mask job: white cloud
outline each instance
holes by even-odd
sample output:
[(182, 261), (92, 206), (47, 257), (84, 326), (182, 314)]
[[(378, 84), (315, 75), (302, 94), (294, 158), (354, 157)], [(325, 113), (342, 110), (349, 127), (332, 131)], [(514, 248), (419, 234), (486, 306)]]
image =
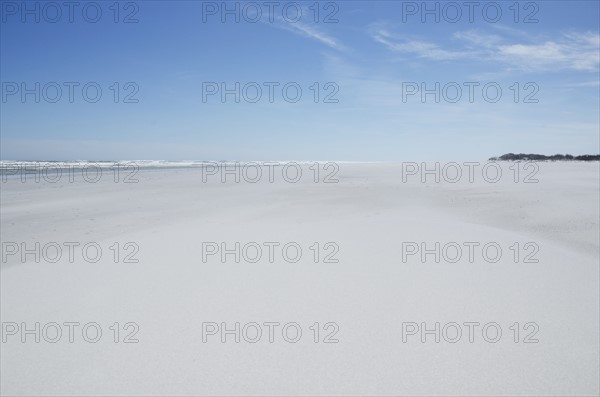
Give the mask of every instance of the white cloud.
[(561, 70), (568, 69), (580, 71), (597, 71), (600, 63), (600, 35), (589, 32), (584, 34), (578, 33), (574, 33), (564, 34), (559, 40), (553, 41), (549, 41), (539, 44), (518, 44), (502, 45), (498, 47), (497, 52), (498, 59), (527, 69), (544, 70)]
[(497, 45), (502, 41), (501, 37), (497, 35), (488, 34), (484, 34), (475, 30), (470, 30), (466, 31), (456, 32), (453, 36), (454, 39), (465, 41), (467, 46), (471, 46), (474, 48), (480, 47), (481, 48), (492, 48)]
[(583, 87), (592, 87), (592, 88), (596, 87), (600, 87), (600, 80), (596, 80), (594, 81), (588, 81), (574, 84), (568, 85), (571, 87), (578, 87), (576, 88)]
[(511, 67), (523, 70), (550, 71), (568, 70), (583, 71), (597, 71), (600, 65), (600, 37), (599, 33), (587, 32), (583, 33), (577, 32), (564, 33), (555, 39), (531, 43), (534, 39), (530, 38), (527, 43), (508, 43), (506, 39), (496, 34), (488, 34), (474, 30), (456, 32), (452, 37), (455, 48), (444, 48), (438, 44), (413, 37), (406, 38), (392, 33), (385, 29), (380, 27), (370, 30), (371, 37), (377, 42), (383, 44), (392, 51), (409, 54), (413, 54), (420, 58), (425, 58), (440, 61), (458, 59), (472, 59), (497, 62), (507, 64)]
[(337, 50), (343, 50), (346, 48), (334, 38), (320, 31), (313, 26), (298, 22), (294, 23), (289, 23), (285, 21), (278, 25), (278, 26), (301, 35), (318, 41), (328, 46)]
[[(266, 21), (265, 19), (261, 19), (262, 22), (274, 27), (289, 31), (304, 37), (315, 40), (331, 48), (341, 51), (346, 50), (346, 47), (337, 39), (320, 30), (313, 24), (309, 24), (298, 21), (296, 22), (291, 22), (286, 20), (281, 16), (276, 16), (273, 21)], [(308, 9), (303, 8), (303, 15), (308, 15)]]
[(390, 50), (414, 54), (422, 58), (440, 60), (450, 60), (464, 57), (469, 54), (463, 52), (449, 51), (442, 49), (436, 44), (414, 38), (402, 39), (382, 29), (372, 32), (372, 38), (376, 41), (387, 46)]

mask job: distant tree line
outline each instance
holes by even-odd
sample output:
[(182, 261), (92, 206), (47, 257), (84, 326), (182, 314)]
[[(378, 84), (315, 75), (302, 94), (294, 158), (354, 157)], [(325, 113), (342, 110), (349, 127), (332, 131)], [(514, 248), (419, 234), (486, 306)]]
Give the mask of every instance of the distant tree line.
[(564, 155), (560, 154), (557, 154), (549, 156), (538, 154), (519, 154), (509, 153), (503, 155), (499, 157), (492, 157), (488, 160), (493, 161), (515, 161), (519, 160), (534, 161), (542, 161), (546, 160), (553, 161), (600, 161), (600, 155), (585, 155), (573, 156), (569, 154)]

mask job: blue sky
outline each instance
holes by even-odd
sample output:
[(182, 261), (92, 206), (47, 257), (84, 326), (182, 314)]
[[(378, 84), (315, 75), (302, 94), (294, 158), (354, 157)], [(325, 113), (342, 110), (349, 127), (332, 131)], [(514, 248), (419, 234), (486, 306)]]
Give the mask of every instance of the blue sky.
[[(68, 9), (63, 7), (61, 18), (46, 3), (29, 1), (28, 8), (40, 7), (38, 23), (35, 14), (22, 15), (21, 2), (2, 1), (0, 65), (2, 86), (1, 143), (0, 155), (3, 160), (145, 159), (266, 160), (479, 160), (509, 152), (592, 154), (600, 152), (599, 93), (600, 89), (599, 1), (518, 1), (518, 16), (513, 1), (475, 2), (472, 22), (465, 2), (427, 2), (427, 7), (440, 7), (438, 23), (433, 15), (422, 15), (422, 2), (382, 1), (298, 2), (275, 2), (273, 13), (263, 2), (238, 2), (240, 22), (230, 15), (222, 22), (222, 2), (180, 1), (151, 1), (121, 2), (117, 17), (112, 1), (98, 1), (88, 7), (87, 21), (82, 15), (83, 1), (73, 12), (73, 22), (69, 21)], [(237, 81), (242, 87), (252, 81), (262, 87), (262, 97), (255, 103), (227, 94), (224, 104), (219, 94), (202, 97), (208, 83), (234, 88)], [(410, 87), (434, 89), (437, 82), (448, 89), (437, 104), (434, 95), (406, 94)], [(102, 96), (97, 102), (85, 101), (81, 88), (88, 82), (102, 88)], [(281, 89), (288, 82), (302, 89), (302, 98), (294, 103), (285, 100)], [(483, 97), (482, 86), (493, 86), (487, 98), (493, 98), (495, 87), (503, 89), (497, 103)], [(22, 84), (32, 90), (40, 82), (40, 102), (36, 103), (34, 93), (21, 97)], [(52, 104), (55, 93), (53, 82), (62, 87), (62, 97)], [(256, 18), (254, 3), (260, 7), (263, 16), (256, 24), (249, 21)], [(65, 82), (76, 83), (71, 103)], [(456, 102), (447, 99), (455, 97), (456, 85), (462, 87), (462, 97)], [(124, 98), (136, 90), (136, 103), (124, 103)], [(336, 103), (324, 103), (324, 98), (335, 90)], [(269, 101), (266, 83), (273, 83), (273, 102)], [(103, 10), (99, 21), (91, 24), (96, 8)], [(472, 103), (465, 83), (474, 84)], [(249, 85), (248, 98), (255, 97), (256, 89)], [(127, 16), (137, 23), (122, 23)], [(302, 16), (296, 18), (299, 3)]]

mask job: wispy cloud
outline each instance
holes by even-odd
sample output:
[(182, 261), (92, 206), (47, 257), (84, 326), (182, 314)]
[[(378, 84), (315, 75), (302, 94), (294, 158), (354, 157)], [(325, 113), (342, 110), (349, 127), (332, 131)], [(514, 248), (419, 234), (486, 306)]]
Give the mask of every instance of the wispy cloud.
[(589, 87), (591, 88), (600, 87), (600, 80), (596, 80), (594, 81), (590, 81), (572, 84), (568, 86), (573, 87), (579, 88), (582, 87)]
[(282, 19), (275, 26), (291, 31), (300, 35), (320, 42), (334, 49), (341, 51), (346, 49), (338, 40), (327, 34), (319, 30), (314, 26), (306, 24), (299, 22), (289, 23)]
[(424, 58), (438, 60), (451, 60), (465, 57), (468, 53), (454, 51), (450, 51), (442, 49), (436, 44), (415, 38), (402, 38), (384, 29), (378, 29), (370, 34), (374, 40), (387, 46), (390, 50), (414, 54), (419, 57)]
[(470, 30), (466, 31), (461, 31), (454, 33), (453, 38), (458, 40), (462, 40), (466, 46), (472, 50), (490, 49), (502, 42), (502, 37), (498, 35), (492, 34), (485, 34), (481, 32), (474, 30)]
[(586, 33), (575, 33), (563, 34), (560, 40), (548, 41), (538, 44), (518, 44), (500, 45), (497, 49), (497, 54), (498, 58), (514, 65), (519, 65), (524, 68), (537, 70), (558, 69), (568, 69), (580, 71), (597, 71), (600, 64), (600, 35), (588, 32)]
[(451, 43), (446, 43), (446, 48), (439, 44), (424, 40), (418, 37), (406, 37), (395, 34), (384, 28), (377, 27), (368, 31), (373, 40), (384, 45), (392, 51), (414, 55), (418, 57), (441, 61), (461, 59), (468, 59), (498, 62), (510, 66), (511, 68), (529, 71), (554, 71), (563, 70), (586, 71), (598, 71), (600, 64), (600, 34), (591, 32), (576, 32), (562, 33), (559, 37), (541, 42), (538, 38), (531, 38), (525, 42), (511, 43), (506, 39), (496, 34), (489, 34), (481, 31), (471, 30), (456, 32), (452, 37)]
[[(318, 28), (316, 24), (311, 24), (299, 21), (293, 22), (285, 20), (282, 16), (276, 16), (273, 20), (269, 21), (262, 19), (260, 21), (270, 26), (285, 30), (316, 41), (338, 51), (344, 51), (348, 49), (337, 39)], [(303, 7), (302, 15), (309, 15), (309, 10), (305, 7)]]

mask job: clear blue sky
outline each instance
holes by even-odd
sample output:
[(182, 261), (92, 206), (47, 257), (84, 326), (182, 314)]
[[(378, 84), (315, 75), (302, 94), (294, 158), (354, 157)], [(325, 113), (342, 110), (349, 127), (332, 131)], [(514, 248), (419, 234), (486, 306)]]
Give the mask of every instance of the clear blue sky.
[[(383, 1), (321, 1), (316, 22), (314, 1), (295, 2), (302, 5), (302, 17), (294, 22), (296, 8), (288, 2), (278, 2), (271, 15), (264, 1), (254, 2), (261, 7), (262, 19), (254, 24), (254, 8), (240, 1), (240, 23), (231, 15), (221, 22), (221, 2), (155, 1), (121, 2), (117, 24), (112, 1), (98, 1), (103, 16), (94, 24), (95, 5), (87, 7), (88, 21), (82, 15), (83, 0), (69, 21), (69, 9), (62, 7), (62, 16), (52, 23), (57, 11), (38, 2), (27, 2), (30, 8), (40, 7), (39, 24), (33, 14), (22, 15), (21, 3), (2, 0), (1, 49), (2, 112), (1, 117), (1, 159), (6, 160), (132, 159), (281, 160), (478, 160), (509, 152), (592, 154), (599, 153), (599, 66), (599, 1), (557, 1), (519, 2), (519, 16), (515, 15), (514, 1), (499, 1), (502, 16), (494, 23), (496, 8), (483, 1), (474, 10), (472, 23), (464, 1), (457, 2), (463, 15), (455, 22), (457, 10), (440, 4), (439, 24), (431, 14), (422, 23), (421, 2)], [(271, 104), (265, 85), (259, 102), (235, 101), (231, 94), (223, 104), (218, 94), (202, 98), (204, 82), (235, 84), (278, 82)], [(412, 82), (433, 89), (438, 81), (442, 87), (452, 81), (463, 87), (463, 98), (455, 103), (428, 95), (424, 104), (419, 93), (403, 98), (403, 93)], [(51, 104), (56, 91), (51, 84), (38, 104), (33, 94), (10, 93), (23, 82), (31, 90), (37, 82), (62, 84), (62, 98)], [(280, 87), (294, 81), (303, 89), (302, 97), (296, 104), (284, 101)], [(102, 87), (102, 98), (93, 104), (83, 99), (81, 87), (91, 81)], [(497, 103), (486, 102), (480, 87), (493, 82), (502, 88), (504, 94)], [(136, 87), (123, 87), (128, 81), (137, 84), (136, 103), (123, 103), (124, 97)], [(337, 103), (324, 103), (322, 99), (338, 85)], [(78, 82), (71, 104), (65, 82)], [(467, 82), (479, 83), (470, 104)], [(319, 82), (319, 103), (314, 101), (314, 83)], [(119, 103), (114, 103), (115, 82), (119, 82)], [(519, 83), (519, 103), (514, 103), (515, 82)], [(539, 103), (523, 103), (529, 93)], [(138, 23), (122, 23), (129, 16)], [(282, 10), (287, 4), (287, 21)], [(453, 87), (446, 93), (456, 96)]]

